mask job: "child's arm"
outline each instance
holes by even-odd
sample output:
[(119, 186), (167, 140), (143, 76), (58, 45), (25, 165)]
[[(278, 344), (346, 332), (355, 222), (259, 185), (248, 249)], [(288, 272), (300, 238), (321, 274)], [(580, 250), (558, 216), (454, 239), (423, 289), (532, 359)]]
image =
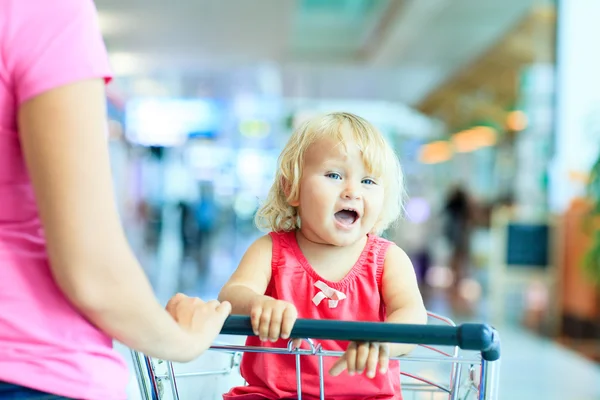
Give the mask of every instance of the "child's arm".
[(288, 339), (297, 316), (297, 311), (292, 304), (264, 295), (271, 278), (272, 241), (270, 236), (263, 236), (251, 245), (243, 257), (237, 269), (222, 289), (219, 295), (219, 301), (229, 301), (232, 305), (232, 314), (251, 315), (253, 331), (264, 341), (268, 339), (274, 342), (280, 338)]
[[(409, 258), (403, 250), (393, 244), (387, 252), (384, 266), (382, 287), (383, 295), (383, 300), (387, 310), (387, 317), (386, 322), (396, 323), (417, 324), (427, 324), (427, 313), (418, 286), (414, 268)], [(409, 353), (416, 346), (411, 344), (390, 344), (390, 356), (398, 356)]]
[(236, 270), (222, 289), (219, 295), (219, 301), (226, 299), (232, 304), (232, 314), (249, 315), (253, 305), (257, 299), (263, 297), (271, 278), (271, 274), (272, 242), (270, 236), (263, 236), (257, 240), (248, 248)]

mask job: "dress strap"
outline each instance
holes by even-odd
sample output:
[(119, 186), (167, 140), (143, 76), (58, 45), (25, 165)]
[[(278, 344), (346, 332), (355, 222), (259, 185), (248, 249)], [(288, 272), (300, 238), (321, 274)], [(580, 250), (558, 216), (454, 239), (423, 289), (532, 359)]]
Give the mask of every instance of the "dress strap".
[(384, 269), (385, 259), (387, 252), (389, 248), (393, 243), (385, 239), (379, 237), (375, 237), (372, 250), (375, 256), (376, 270), (376, 277), (378, 288), (380, 293), (382, 293), (383, 286), (382, 282)]
[(279, 268), (285, 264), (286, 252), (292, 251), (290, 243), (290, 240), (295, 240), (295, 231), (285, 231), (281, 232), (270, 232), (269, 234), (272, 240), (272, 260), (271, 262), (272, 274), (276, 274)]

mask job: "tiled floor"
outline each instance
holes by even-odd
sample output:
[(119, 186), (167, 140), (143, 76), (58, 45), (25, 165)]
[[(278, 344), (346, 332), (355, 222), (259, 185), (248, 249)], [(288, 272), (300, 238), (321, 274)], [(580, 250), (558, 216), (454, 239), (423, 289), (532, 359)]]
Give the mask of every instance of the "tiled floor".
[[(502, 339), (502, 351), (499, 400), (600, 400), (600, 367), (550, 341), (545, 340), (531, 334), (516, 326), (498, 326)], [(193, 266), (181, 262), (179, 245), (175, 227), (167, 223), (161, 244), (158, 258), (161, 268), (155, 276), (156, 290), (160, 297), (165, 300), (180, 287), (177, 277), (183, 274), (188, 282), (197, 282), (185, 290), (205, 298), (216, 298), (219, 289), (234, 268), (238, 255), (232, 253), (227, 244), (231, 239), (230, 235), (224, 235), (212, 244), (214, 251), (211, 260), (211, 266), (201, 280), (197, 279), (198, 275)], [(219, 399), (221, 394), (232, 386), (242, 383), (237, 372), (224, 376), (216, 376), (201, 378), (184, 378), (177, 381), (181, 399)], [(200, 371), (228, 365), (227, 358), (221, 354), (209, 353), (192, 363), (176, 366), (176, 372)], [(130, 398), (138, 400), (137, 382), (132, 375), (130, 389)], [(238, 238), (240, 248), (244, 248), (253, 238), (247, 236)], [(120, 346), (120, 349), (130, 361), (128, 350)], [(242, 338), (220, 338), (229, 342)]]

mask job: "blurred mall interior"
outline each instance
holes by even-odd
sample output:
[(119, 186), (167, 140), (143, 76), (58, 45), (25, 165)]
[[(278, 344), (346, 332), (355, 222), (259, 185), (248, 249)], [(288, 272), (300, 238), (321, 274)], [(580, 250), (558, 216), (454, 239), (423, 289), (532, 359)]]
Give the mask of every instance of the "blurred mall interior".
[[(499, 328), (503, 341), (500, 399), (600, 399), (600, 239), (599, 227), (600, 199), (600, 57), (595, 45), (600, 33), (600, 0), (195, 0), (176, 1), (96, 0), (101, 26), (116, 78), (108, 87), (110, 142), (117, 199), (129, 238), (162, 302), (178, 291), (208, 299), (216, 297), (251, 242), (263, 234), (253, 225), (253, 216), (273, 180), (278, 154), (295, 126), (309, 116), (326, 111), (351, 111), (370, 120), (384, 133), (399, 155), (406, 178), (408, 200), (402, 222), (384, 234), (407, 252), (412, 259), (428, 309), (460, 321), (486, 322)], [(132, 377), (131, 394), (136, 399), (136, 380)], [(196, 393), (188, 398), (210, 398)]]

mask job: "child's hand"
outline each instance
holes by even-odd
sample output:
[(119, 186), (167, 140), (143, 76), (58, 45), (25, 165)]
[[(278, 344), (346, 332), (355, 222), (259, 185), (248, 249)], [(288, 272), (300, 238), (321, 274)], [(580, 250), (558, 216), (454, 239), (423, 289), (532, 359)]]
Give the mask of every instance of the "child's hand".
[(298, 315), (297, 311), (294, 305), (285, 301), (277, 300), (267, 296), (262, 296), (252, 305), (251, 312), (251, 321), (254, 334), (259, 336), (261, 341), (269, 340), (273, 343), (279, 339), (288, 339)]
[(355, 373), (362, 374), (366, 369), (367, 377), (374, 378), (378, 368), (380, 373), (386, 373), (389, 362), (389, 343), (367, 342), (351, 342), (343, 356), (333, 365), (329, 372), (333, 376), (337, 376), (345, 370), (347, 370), (349, 375), (354, 375)]

